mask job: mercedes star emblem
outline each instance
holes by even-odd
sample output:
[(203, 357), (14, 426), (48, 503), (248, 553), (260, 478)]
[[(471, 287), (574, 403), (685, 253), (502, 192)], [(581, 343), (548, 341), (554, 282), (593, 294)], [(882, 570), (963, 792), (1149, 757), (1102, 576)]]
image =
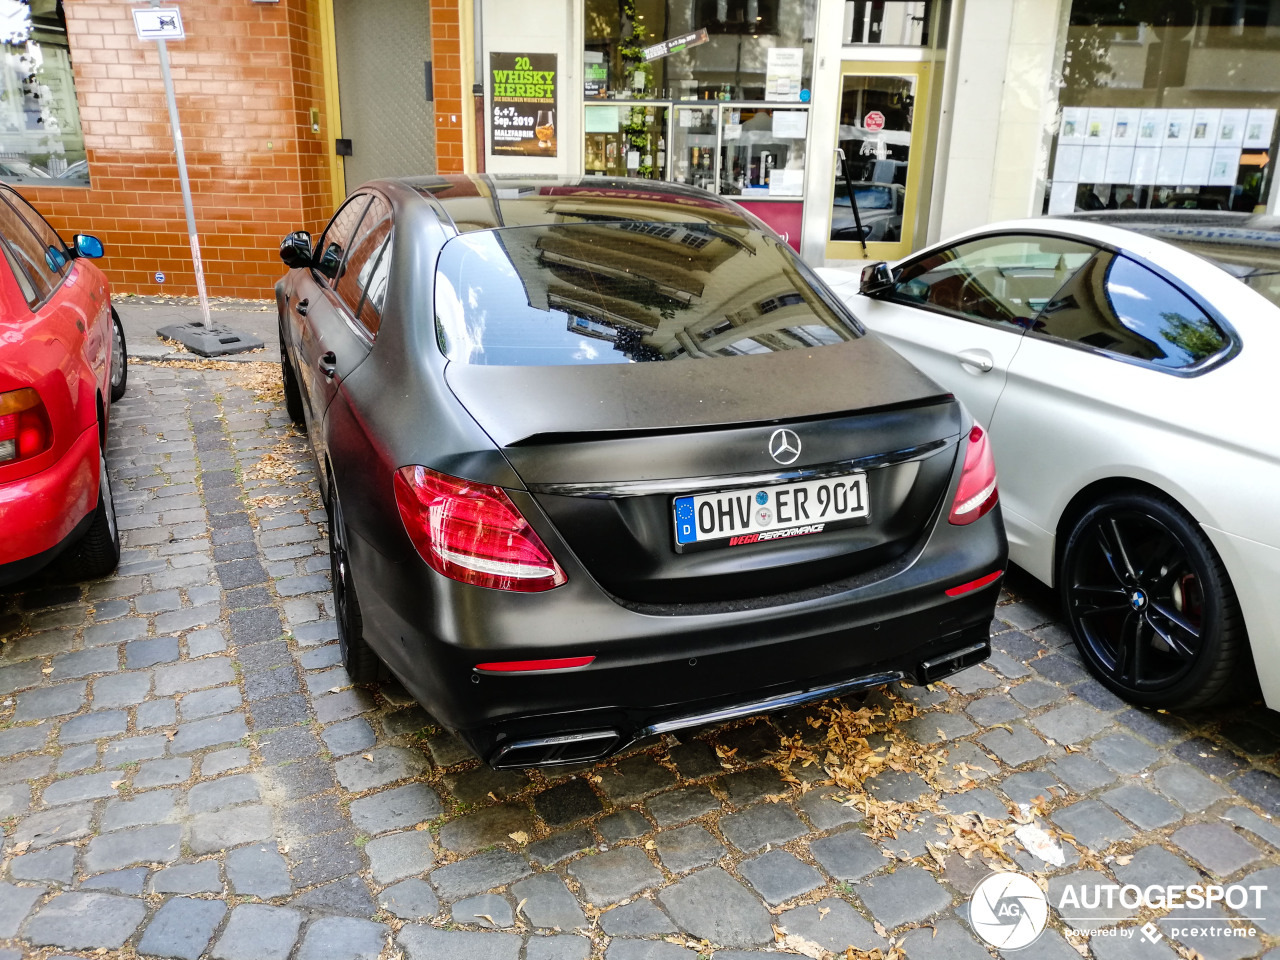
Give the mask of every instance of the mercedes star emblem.
[(789, 465), (797, 460), (801, 451), (801, 442), (796, 433), (788, 429), (783, 428), (774, 431), (770, 438), (768, 449), (774, 460), (783, 465)]

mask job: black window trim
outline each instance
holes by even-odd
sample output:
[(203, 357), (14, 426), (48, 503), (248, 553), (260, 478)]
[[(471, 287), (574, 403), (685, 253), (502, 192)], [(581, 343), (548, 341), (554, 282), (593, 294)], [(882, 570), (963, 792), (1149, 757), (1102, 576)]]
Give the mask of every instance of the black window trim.
[[(75, 258), (71, 250), (62, 239), (60, 235), (35, 207), (32, 203), (24, 198), (6, 183), (0, 183), (0, 194), (9, 207), (43, 248), (43, 242), (27, 222), (21, 208), (12, 203), (6, 194), (12, 193), (20, 198), (41, 220), (59, 240), (67, 257), (68, 270), (57, 273), (57, 282), (51, 286), (48, 296), (38, 300), (34, 304), (28, 303), (32, 313), (37, 312), (55, 296), (71, 273), (71, 263)], [(28, 276), (28, 281), (37, 292), (40, 285), (34, 282), (21, 259), (17, 258), (18, 265)]]
[[(1082, 237), (1046, 228), (1031, 228), (1016, 231), (1000, 230), (964, 236), (958, 240), (933, 247), (904, 261), (896, 267), (896, 271), (957, 244), (1005, 236), (1041, 236), (1075, 241), (1128, 259), (1146, 268), (1186, 297), (1222, 330), (1229, 342), (1224, 348), (1188, 367), (1173, 368), (1090, 345), (1066, 340), (1033, 330), (1025, 330), (1018, 336), (1030, 336), (1069, 348), (1092, 353), (1105, 358), (1184, 378), (1198, 377), (1233, 359), (1243, 349), (1243, 340), (1236, 329), (1221, 312), (1207, 303), (1157, 264), (1134, 252), (1105, 241)], [(928, 307), (882, 293), (876, 298), (1014, 333), (1006, 328), (942, 308)]]
[(350, 242), (343, 248), (342, 255), (333, 278), (326, 277), (318, 268), (319, 259), (323, 256), (324, 241), (330, 228), (341, 211), (357, 200), (363, 198), (365, 202), (359, 216), (351, 230), (349, 241), (357, 234), (367, 212), (374, 192), (362, 188), (346, 198), (326, 225), (316, 249), (319, 256), (313, 255), (314, 261), (310, 269), (314, 279), (325, 289), (332, 290), (337, 278), (341, 276), (350, 250)]

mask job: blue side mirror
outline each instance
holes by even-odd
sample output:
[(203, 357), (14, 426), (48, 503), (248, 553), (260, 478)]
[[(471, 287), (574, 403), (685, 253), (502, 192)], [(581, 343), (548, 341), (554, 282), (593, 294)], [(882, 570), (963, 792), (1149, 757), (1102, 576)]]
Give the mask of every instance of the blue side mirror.
[(73, 237), (77, 256), (93, 259), (100, 258), (104, 255), (104, 248), (102, 243), (97, 237), (90, 235), (78, 234)]

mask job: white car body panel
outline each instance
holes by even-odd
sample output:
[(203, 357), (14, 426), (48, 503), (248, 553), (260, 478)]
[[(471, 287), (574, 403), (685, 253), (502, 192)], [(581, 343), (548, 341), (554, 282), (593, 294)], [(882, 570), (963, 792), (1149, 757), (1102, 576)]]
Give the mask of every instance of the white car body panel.
[[(857, 273), (824, 269), (819, 272), (862, 321), (959, 398), (990, 428), (1012, 561), (1051, 586), (1055, 579), (1057, 526), (1074, 498), (1096, 482), (1137, 481), (1165, 492), (1196, 519), (1217, 550), (1237, 591), (1266, 703), (1280, 710), (1280, 431), (1269, 389), (1280, 347), (1280, 308), (1222, 269), (1189, 252), (1133, 232), (1093, 222), (1040, 218), (997, 224), (954, 237), (930, 250), (950, 246), (963, 237), (992, 233), (1051, 233), (1121, 248), (1175, 281), (1195, 300), (1227, 320), (1241, 346), (1236, 355), (1193, 376), (1179, 375), (1031, 333), (1024, 336), (926, 310), (860, 296)], [(981, 375), (953, 355), (967, 348), (989, 349), (994, 360), (992, 372)]]

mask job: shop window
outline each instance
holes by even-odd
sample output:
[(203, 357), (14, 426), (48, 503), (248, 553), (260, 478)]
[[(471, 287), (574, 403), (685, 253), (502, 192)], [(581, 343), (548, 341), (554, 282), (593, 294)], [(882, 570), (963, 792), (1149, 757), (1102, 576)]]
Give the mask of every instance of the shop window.
[(1176, 4), (1146, 0), (1118, 5), (1108, 0), (1073, 0), (1067, 34), (1051, 172), (1044, 209), (1051, 214), (1104, 209), (1188, 209), (1248, 212), (1265, 209), (1271, 192), (1280, 106), (1280, 73), (1275, 68), (1276, 49), (1280, 48), (1280, 17), (1270, 0), (1213, 0)]
[[(698, 100), (799, 100), (800, 89), (808, 89), (812, 73), (813, 38), (818, 0), (699, 0), (686, 4), (669, 4), (663, 0), (585, 0), (585, 70), (587, 99)], [(770, 50), (795, 51), (803, 63), (793, 85), (784, 96), (770, 96), (768, 91)], [(693, 34), (705, 29), (706, 40), (666, 56), (646, 61), (644, 50), (665, 40)]]
[[(941, 38), (945, 33), (949, 4), (930, 0), (846, 0), (844, 22), (844, 42), (850, 44), (873, 44), (903, 46), (930, 46), (934, 37)], [(935, 23), (935, 17), (940, 16), (944, 18)]]
[(0, 68), (0, 179), (6, 182), (88, 186), (89, 172), (76, 96), (62, 0), (5, 0), (3, 20), (0, 24), (3, 64)]

